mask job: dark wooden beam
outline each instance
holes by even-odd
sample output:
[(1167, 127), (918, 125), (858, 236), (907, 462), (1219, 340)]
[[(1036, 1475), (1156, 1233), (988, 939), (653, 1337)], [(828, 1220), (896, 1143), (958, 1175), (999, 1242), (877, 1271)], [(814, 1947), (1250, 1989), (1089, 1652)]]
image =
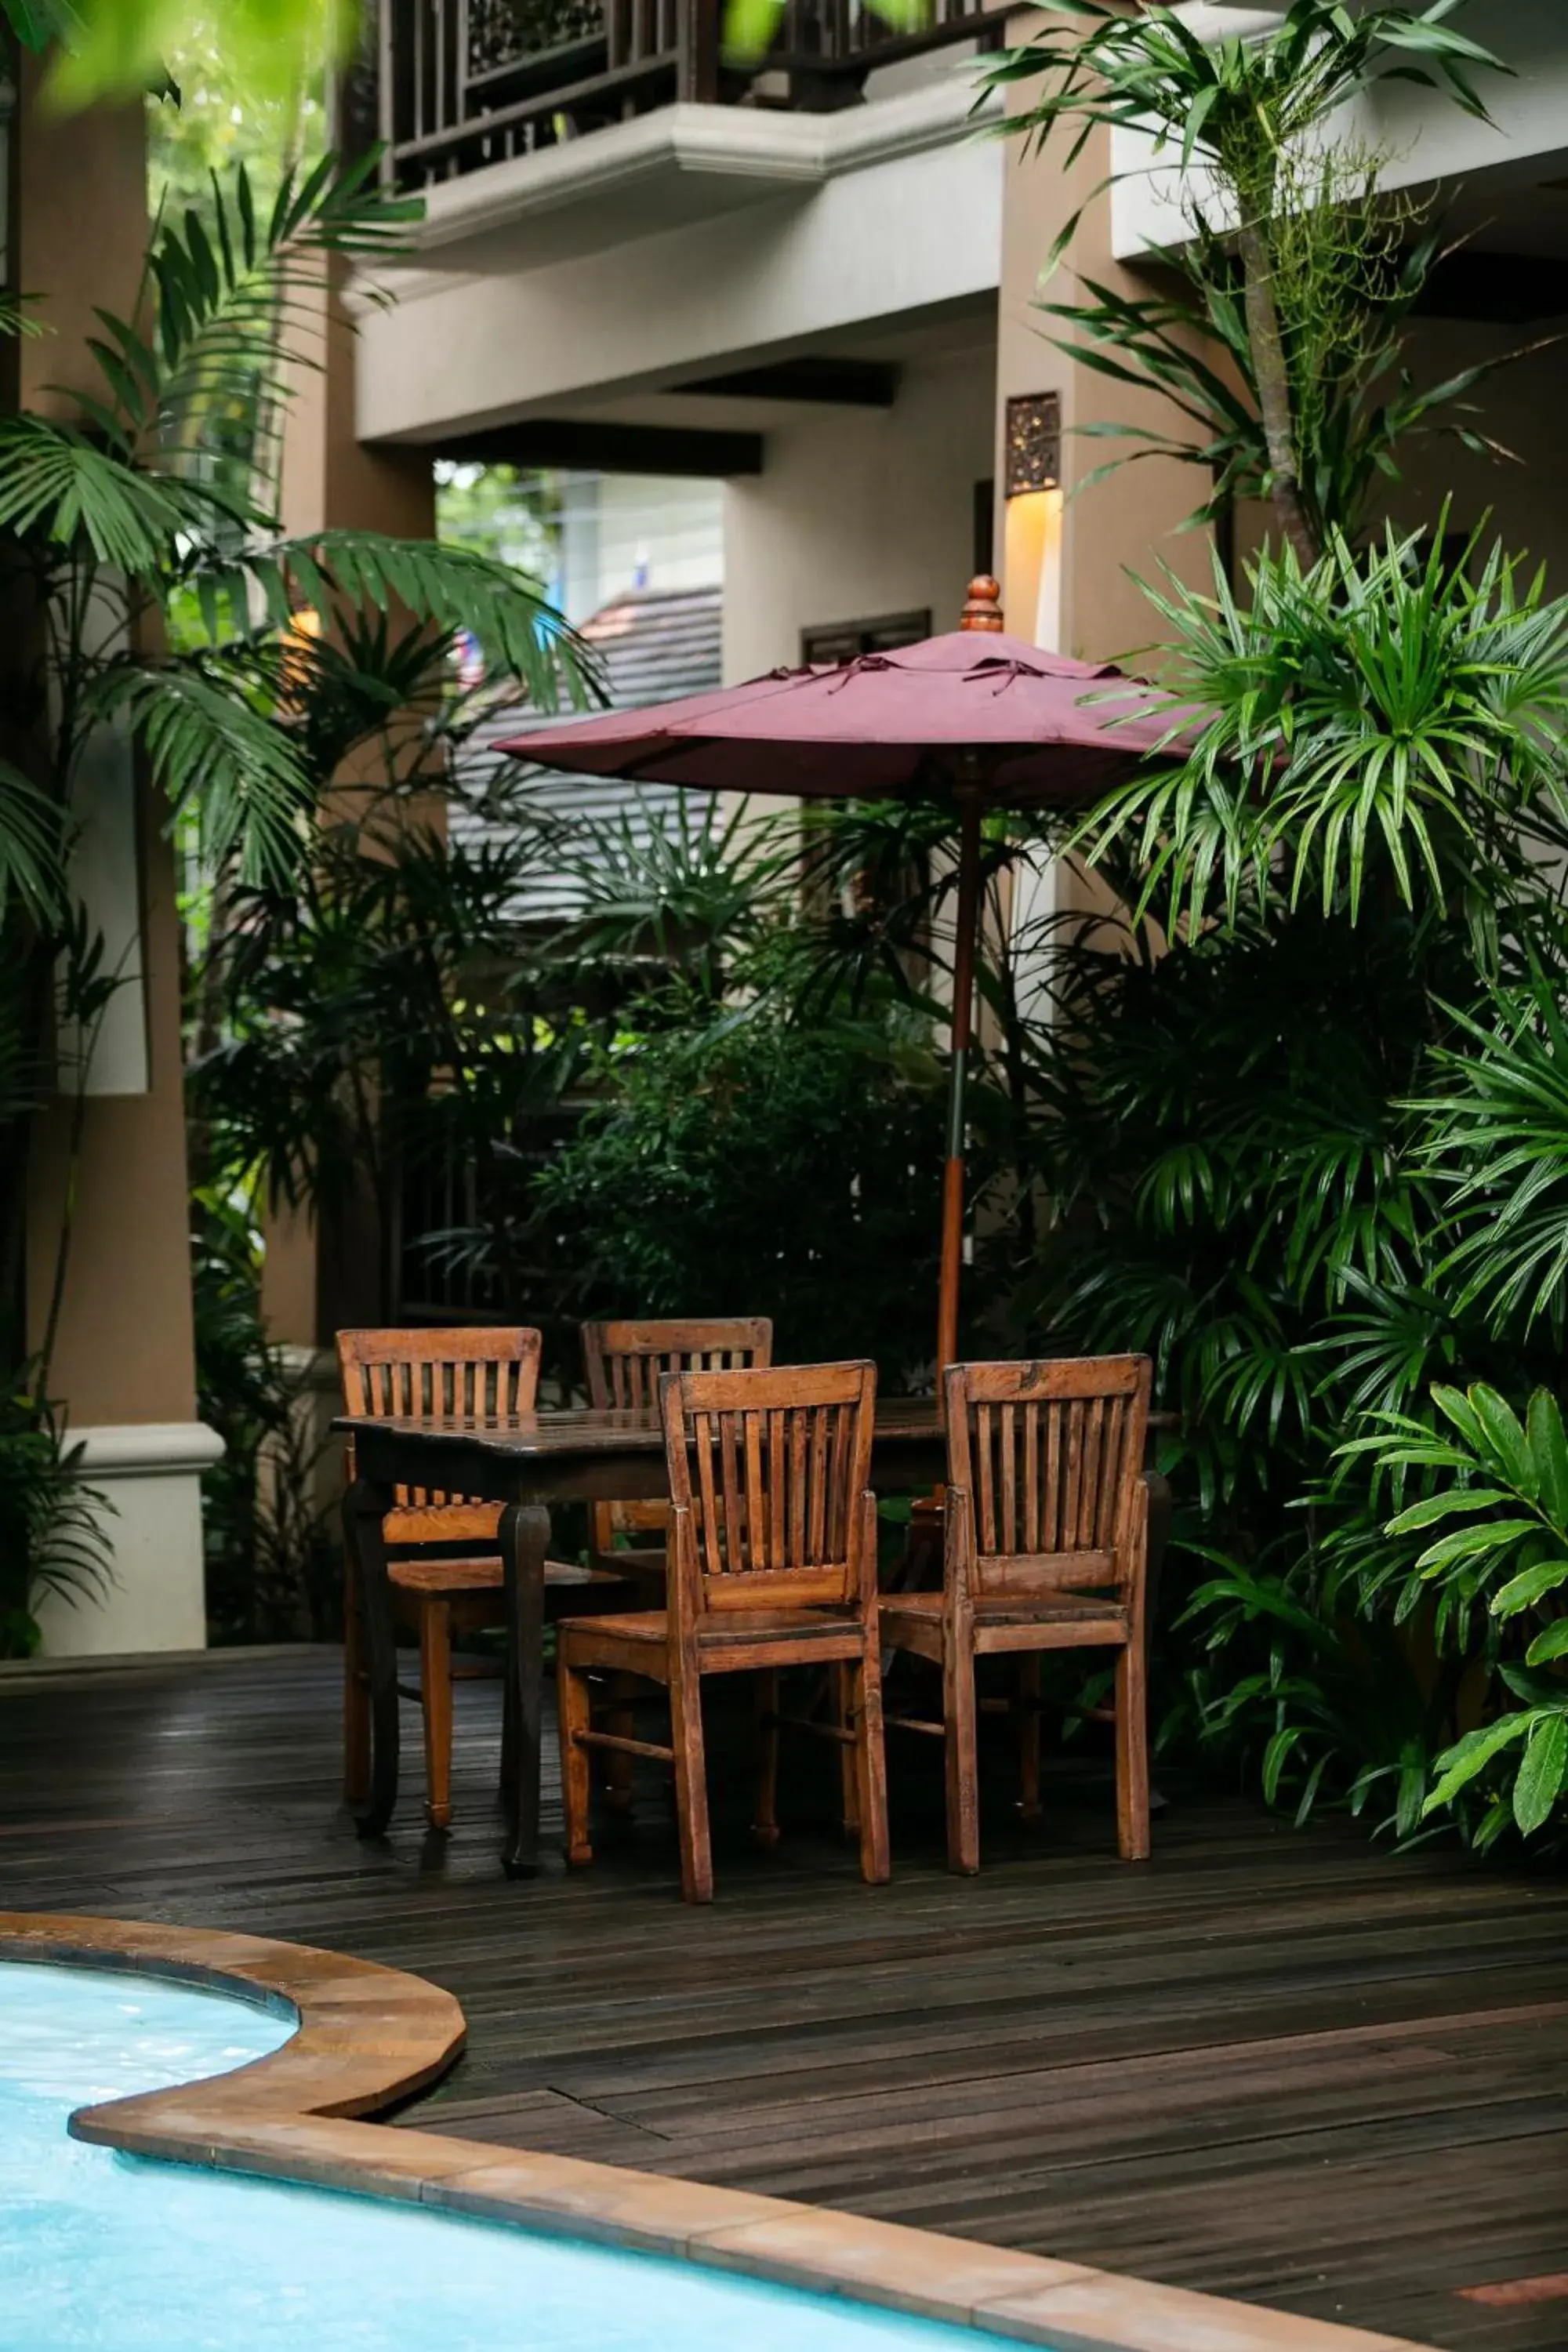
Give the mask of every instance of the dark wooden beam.
[(689, 382), (671, 388), (684, 394), (888, 408), (896, 399), (900, 372), (894, 364), (822, 354), (787, 359)]
[(473, 433), (447, 437), (431, 446), (432, 456), (465, 463), (508, 464), (522, 467), (563, 467), (616, 473), (712, 478), (759, 475), (763, 467), (763, 438), (757, 433), (633, 425), (572, 419), (530, 418)]

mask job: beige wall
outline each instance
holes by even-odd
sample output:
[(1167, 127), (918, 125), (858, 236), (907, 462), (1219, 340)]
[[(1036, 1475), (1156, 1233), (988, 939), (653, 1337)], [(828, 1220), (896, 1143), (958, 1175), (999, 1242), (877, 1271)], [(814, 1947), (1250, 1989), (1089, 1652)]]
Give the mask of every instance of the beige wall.
[[(1401, 523), (1437, 525), (1446, 497), (1452, 496), (1449, 530), (1467, 532), (1490, 519), (1484, 543), (1500, 537), (1509, 551), (1546, 565), (1550, 591), (1568, 594), (1568, 476), (1562, 459), (1564, 404), (1568, 397), (1568, 345), (1559, 345), (1498, 372), (1468, 396), (1476, 413), (1463, 421), (1500, 441), (1514, 461), (1496, 461), (1467, 451), (1451, 433), (1406, 444), (1404, 481), (1389, 494), (1389, 509)], [(1410, 371), (1417, 385), (1435, 384), (1486, 360), (1498, 358), (1560, 331), (1559, 322), (1504, 328), (1430, 320), (1416, 323), (1409, 346)]]
[[(1175, 413), (1160, 396), (1119, 386), (1078, 362), (1052, 339), (1068, 331), (1037, 305), (1076, 299), (1078, 276), (1135, 293), (1148, 287), (1111, 258), (1110, 196), (1094, 194), (1109, 174), (1110, 134), (1092, 135), (1072, 170), (1063, 168), (1068, 140), (1054, 141), (1044, 156), (1028, 152), (1021, 139), (1008, 142), (1005, 180), (995, 419), (998, 561), (1009, 625), (1032, 636), (1034, 613), (1055, 606), (1057, 649), (1085, 659), (1128, 659), (1146, 668), (1159, 624), (1136, 581), (1158, 582), (1162, 564), (1194, 583), (1208, 576), (1210, 534), (1181, 528), (1207, 487), (1201, 473), (1172, 459), (1142, 460), (1085, 488), (1084, 478), (1125, 445), (1086, 436), (1081, 428), (1108, 422), (1173, 431)], [(1058, 392), (1063, 419), (1063, 496), (1053, 530), (1058, 571), (1056, 597), (1037, 593), (1037, 549), (1007, 527), (1004, 486), (1005, 404), (1010, 396)], [(1019, 877), (1014, 919), (1027, 927), (1071, 906), (1105, 913), (1111, 904), (1101, 885), (1075, 864), (1045, 867)], [(1055, 242), (1080, 206), (1084, 216), (1060, 267), (1041, 284)], [(1009, 22), (1008, 45), (1019, 45), (1044, 19), (1034, 11)], [(1026, 83), (1010, 91), (1009, 111), (1026, 107), (1031, 93)]]
[[(163, 829), (166, 809), (149, 791), (137, 795), (149, 1088), (145, 1093), (94, 1097), (86, 1103), (67, 1279), (50, 1383), (77, 1426), (189, 1422), (195, 1400), (180, 1022), (179, 941), (172, 850)], [(69, 397), (49, 387), (83, 381), (82, 338), (99, 331), (94, 305), (128, 314), (135, 305), (145, 231), (144, 131), (142, 105), (56, 121), (37, 110), (37, 62), (24, 58), (18, 139), (17, 282), (47, 291), (41, 311), (52, 331), (18, 348), (23, 402), (69, 413)], [(37, 1345), (47, 1319), (68, 1160), (69, 1105), (55, 1102), (40, 1117), (29, 1175), (28, 1289), (30, 1339)]]
[(994, 363), (989, 344), (906, 367), (894, 404), (888, 410), (809, 412), (767, 436), (763, 474), (726, 485), (724, 672), (736, 681), (799, 657), (801, 629), (929, 607), (935, 631), (955, 626), (973, 565), (974, 488), (993, 469)]

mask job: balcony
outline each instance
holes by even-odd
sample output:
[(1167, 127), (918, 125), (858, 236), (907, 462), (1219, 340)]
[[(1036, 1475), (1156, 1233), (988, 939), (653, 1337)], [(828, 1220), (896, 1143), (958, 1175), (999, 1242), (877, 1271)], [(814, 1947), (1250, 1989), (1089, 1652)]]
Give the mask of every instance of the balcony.
[(768, 54), (742, 67), (723, 54), (723, 0), (380, 0), (375, 52), (348, 94), (351, 131), (382, 142), (385, 176), (402, 189), (421, 190), (486, 167), (553, 148), (677, 102), (824, 113), (859, 104), (872, 70), (962, 41), (995, 46), (1009, 11), (986, 0), (931, 0), (929, 22), (917, 33), (896, 32), (858, 0), (789, 0)]

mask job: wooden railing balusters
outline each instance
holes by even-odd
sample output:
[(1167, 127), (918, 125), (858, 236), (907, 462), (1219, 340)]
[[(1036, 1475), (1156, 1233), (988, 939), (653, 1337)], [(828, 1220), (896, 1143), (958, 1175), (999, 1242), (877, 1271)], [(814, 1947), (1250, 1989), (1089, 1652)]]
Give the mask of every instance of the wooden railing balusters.
[(1008, 12), (990, 0), (931, 0), (930, 22), (917, 31), (900, 32), (858, 0), (787, 0), (773, 46), (762, 60), (742, 64), (723, 55), (724, 0), (379, 0), (377, 109), (386, 178), (414, 189), (676, 102), (712, 105), (748, 98), (759, 70), (784, 80), (784, 103), (799, 110), (823, 110), (858, 102), (867, 74), (879, 64), (963, 39), (998, 40)]

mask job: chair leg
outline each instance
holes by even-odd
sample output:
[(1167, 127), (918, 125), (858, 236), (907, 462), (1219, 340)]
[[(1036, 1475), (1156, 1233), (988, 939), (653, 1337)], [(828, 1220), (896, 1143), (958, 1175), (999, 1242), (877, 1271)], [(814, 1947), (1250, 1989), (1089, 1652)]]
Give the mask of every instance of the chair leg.
[(943, 1703), (948, 1856), (949, 1869), (962, 1874), (975, 1874), (979, 1866), (977, 1717), (974, 1658), (965, 1622), (961, 1616), (948, 1622), (943, 1664)]
[[(847, 1841), (858, 1838), (863, 1822), (859, 1801), (858, 1768), (855, 1750), (847, 1744), (840, 1743), (841, 1829)], [(855, 1720), (855, 1669), (850, 1664), (839, 1664), (829, 1669), (834, 1718), (840, 1730), (851, 1728)]]
[(1020, 1654), (1017, 1701), (1017, 1727), (1021, 1799), (1019, 1818), (1029, 1826), (1038, 1825), (1043, 1817), (1040, 1801), (1041, 1695), (1041, 1657), (1038, 1652), (1026, 1652)]
[(880, 1657), (873, 1632), (862, 1659), (846, 1670), (847, 1697), (853, 1710), (854, 1747), (841, 1751), (852, 1759), (856, 1781), (862, 1877), (868, 1884), (885, 1884), (890, 1875), (884, 1731), (881, 1702)]
[(1119, 1853), (1124, 1861), (1148, 1860), (1151, 1852), (1150, 1798), (1145, 1660), (1142, 1640), (1128, 1642), (1118, 1654), (1115, 1678), (1115, 1740)]
[(352, 1541), (345, 1543), (343, 1608), (343, 1690), (342, 1709), (344, 1796), (350, 1806), (363, 1805), (370, 1792), (372, 1744), (368, 1679), (357, 1564)]
[(426, 1769), (426, 1812), (431, 1828), (444, 1831), (451, 1822), (451, 1769), (453, 1727), (453, 1706), (449, 1603), (426, 1598), (419, 1610), (421, 1697)]
[(675, 1784), (679, 1840), (682, 1895), (689, 1902), (704, 1903), (712, 1900), (713, 1887), (700, 1676), (693, 1666), (689, 1673), (675, 1673), (670, 1681), (670, 1700)]
[(591, 1696), (588, 1675), (570, 1663), (564, 1642), (558, 1635), (557, 1671), (557, 1705), (567, 1862), (574, 1865), (587, 1864), (594, 1859), (590, 1836), (591, 1775), (589, 1749), (581, 1745), (577, 1736), (591, 1727)]
[[(633, 1760), (629, 1754), (606, 1749), (604, 1753), (605, 1802), (609, 1811), (621, 1814), (630, 1813), (634, 1803)], [(610, 1677), (607, 1706), (602, 1710), (605, 1728), (618, 1738), (635, 1738), (634, 1697), (636, 1686), (633, 1676), (618, 1673)]]
[(779, 1676), (776, 1669), (765, 1669), (757, 1674), (755, 1696), (758, 1759), (758, 1781), (755, 1815), (752, 1832), (754, 1843), (767, 1850), (777, 1846), (780, 1835), (776, 1808), (780, 1739), (779, 1720)]

